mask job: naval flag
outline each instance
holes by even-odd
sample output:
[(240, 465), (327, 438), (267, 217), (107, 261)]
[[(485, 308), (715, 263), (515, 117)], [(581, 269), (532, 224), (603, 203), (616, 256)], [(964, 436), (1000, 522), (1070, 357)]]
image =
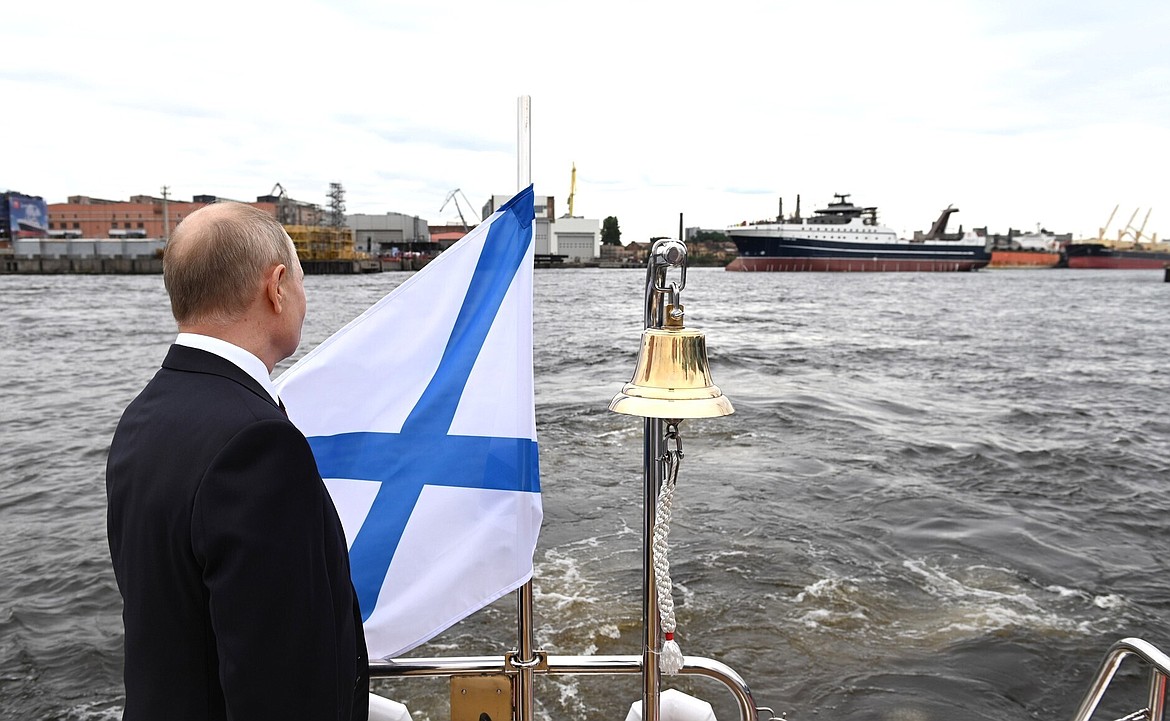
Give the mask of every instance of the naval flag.
[(301, 359), (278, 379), (277, 386), (292, 419), (307, 437), (342, 523), (350, 549), (351, 576), (359, 599), (370, 658), (392, 658), (424, 642), (465, 617), (521, 585), (531, 577), (534, 550), (542, 518), (535, 425), (532, 365), (533, 189), (529, 186), (432, 262)]

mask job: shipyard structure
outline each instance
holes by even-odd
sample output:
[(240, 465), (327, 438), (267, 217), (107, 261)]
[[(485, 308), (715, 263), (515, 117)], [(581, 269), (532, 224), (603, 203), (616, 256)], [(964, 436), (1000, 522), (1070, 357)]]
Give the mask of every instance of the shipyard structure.
[[(189, 201), (174, 200), (164, 187), (162, 197), (141, 195), (122, 201), (71, 195), (65, 203), (46, 203), (41, 197), (12, 192), (0, 193), (0, 273), (161, 273), (163, 251), (172, 230), (188, 215), (207, 204), (232, 199), (198, 194)], [(392, 212), (381, 214), (345, 214), (340, 184), (331, 185), (331, 204), (326, 207), (290, 198), (278, 182), (272, 192), (245, 203), (272, 215), (282, 223), (294, 244), (307, 274), (376, 272), (419, 269), (493, 213), (509, 196), (495, 195), (483, 206), (480, 219), (460, 217), (460, 223), (432, 226), (421, 217)], [(536, 253), (539, 264), (586, 265), (596, 263), (601, 253), (599, 220), (555, 215), (554, 197), (537, 198)]]

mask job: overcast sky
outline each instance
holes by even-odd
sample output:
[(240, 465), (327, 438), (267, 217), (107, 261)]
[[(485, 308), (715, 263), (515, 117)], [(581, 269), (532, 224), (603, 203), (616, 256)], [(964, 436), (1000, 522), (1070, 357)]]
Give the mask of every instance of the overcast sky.
[(315, 0), (93, 3), (47, 0), (9, 4), (0, 23), (0, 97), (5, 98), (0, 186), (62, 203), (71, 194), (123, 200), (134, 194), (158, 195), (164, 184), (179, 201), (200, 193), (251, 201), (280, 183), (294, 199), (325, 205), (330, 181), (344, 184), (348, 212), (412, 214), (437, 223), (459, 217), (444, 199), (457, 187), (478, 209), (490, 195), (516, 191), (516, 98), (531, 95), (533, 179), (537, 194), (556, 196), (558, 215), (566, 212), (572, 163), (577, 164), (576, 215), (619, 218), (624, 241), (676, 235), (680, 212), (686, 225), (713, 228), (774, 215), (780, 196), (789, 211), (800, 193), (805, 213), (846, 192), (859, 204), (878, 206), (881, 220), (902, 234), (925, 228), (947, 204), (961, 209), (954, 222), (1004, 232), (1010, 227), (1094, 235), (1118, 204), (1113, 232), (1137, 209), (1153, 210), (1147, 230), (1170, 235), (1170, 4), (1160, 0), (781, 1), (655, 2), (596, 0), (577, 2)]

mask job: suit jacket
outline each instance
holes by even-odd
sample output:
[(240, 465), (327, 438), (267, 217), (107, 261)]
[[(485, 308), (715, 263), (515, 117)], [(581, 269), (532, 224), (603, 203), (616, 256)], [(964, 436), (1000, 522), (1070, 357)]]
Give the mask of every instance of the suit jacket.
[(154, 378), (125, 411), (112, 441), (107, 467), (108, 535), (115, 574), (124, 601), (126, 721), (145, 719), (295, 719), (365, 721), (368, 701), (368, 664), (359, 610), (350, 578), (347, 547), (339, 519), (322, 481), (307, 441), (254, 379), (227, 360), (202, 350), (174, 345)]

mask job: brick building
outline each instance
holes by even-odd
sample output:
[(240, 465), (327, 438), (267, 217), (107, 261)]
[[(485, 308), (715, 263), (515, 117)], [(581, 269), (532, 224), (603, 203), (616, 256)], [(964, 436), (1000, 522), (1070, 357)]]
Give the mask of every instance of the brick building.
[[(144, 196), (133, 196), (127, 201), (116, 201), (84, 196), (70, 196), (67, 203), (48, 203), (48, 234), (50, 238), (67, 239), (76, 238), (103, 239), (166, 238), (182, 219), (199, 208), (219, 200), (215, 195), (197, 195), (189, 202)], [(293, 224), (316, 225), (322, 210), (317, 206), (271, 195), (259, 197), (256, 202), (246, 203), (269, 213), (279, 219), (289, 218)]]

